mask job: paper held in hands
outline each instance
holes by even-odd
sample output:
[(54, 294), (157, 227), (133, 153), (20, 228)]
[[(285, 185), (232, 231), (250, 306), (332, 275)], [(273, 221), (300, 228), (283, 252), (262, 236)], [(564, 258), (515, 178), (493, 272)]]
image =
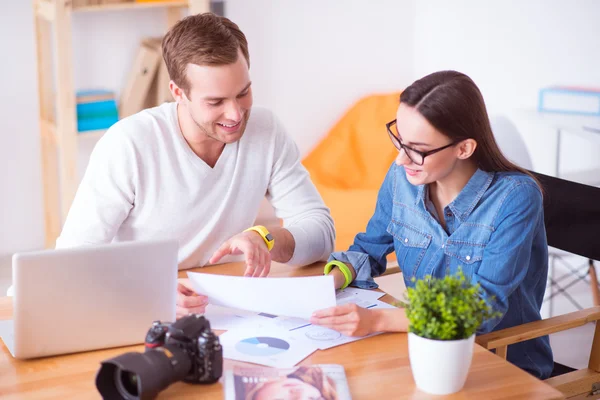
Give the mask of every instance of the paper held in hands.
[(277, 315), (309, 319), (314, 311), (336, 306), (336, 297), (333, 276), (278, 278), (257, 278), (217, 275), (192, 272), (188, 272), (188, 276), (195, 291), (200, 294), (208, 296), (210, 304)]

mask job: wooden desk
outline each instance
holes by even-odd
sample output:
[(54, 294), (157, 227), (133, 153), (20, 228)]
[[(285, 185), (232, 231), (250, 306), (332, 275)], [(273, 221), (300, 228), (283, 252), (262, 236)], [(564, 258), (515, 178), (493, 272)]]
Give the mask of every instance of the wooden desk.
[[(407, 344), (407, 335), (402, 333), (388, 333), (322, 351), (318, 350), (301, 364), (336, 363), (344, 365), (353, 399), (491, 399), (563, 399), (562, 394), (476, 344), (470, 373), (463, 391), (448, 397), (428, 395), (417, 390), (410, 369)], [(71, 399), (101, 398), (95, 387), (95, 376), (101, 361), (130, 351), (143, 351), (143, 346), (134, 346), (26, 361), (14, 360), (2, 342), (0, 346), (0, 399)], [(172, 385), (160, 394), (159, 398), (196, 399), (224, 399), (223, 384), (203, 385), (192, 385), (179, 382)], [(274, 264), (270, 276), (301, 276), (319, 274), (322, 270), (321, 264), (303, 268), (295, 268)], [(242, 275), (244, 267), (239, 263), (202, 268), (200, 272), (234, 275)], [(10, 319), (12, 314), (11, 298), (0, 298), (0, 319)], [(229, 368), (237, 362), (226, 360), (224, 368)], [(394, 299), (387, 294), (381, 299), (388, 302)]]

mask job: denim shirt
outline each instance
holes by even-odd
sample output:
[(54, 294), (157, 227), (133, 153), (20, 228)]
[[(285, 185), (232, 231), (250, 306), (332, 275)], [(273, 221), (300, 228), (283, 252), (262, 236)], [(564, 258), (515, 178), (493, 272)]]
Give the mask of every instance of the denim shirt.
[[(365, 233), (359, 233), (348, 251), (332, 253), (330, 259), (350, 263), (358, 273), (353, 285), (362, 288), (377, 288), (372, 277), (381, 275), (386, 270), (386, 256), (394, 250), (407, 287), (413, 287), (412, 278), (421, 279), (428, 275), (439, 278), (449, 274), (455, 274), (460, 267), (469, 281), (480, 284), (484, 299), (503, 316), (483, 322), (477, 333), (486, 333), (541, 319), (540, 310), (545, 290), (548, 267), (548, 251), (544, 224), (542, 193), (533, 178), (521, 173), (505, 172), (493, 173), (477, 170), (456, 198), (442, 211), (446, 229), (438, 222), (436, 210), (429, 198), (427, 185), (414, 186), (407, 181), (404, 168), (394, 164), (388, 172), (379, 193), (375, 212), (368, 224)], [(549, 376), (553, 367), (553, 359), (548, 336), (508, 346), (507, 360), (541, 379)]]

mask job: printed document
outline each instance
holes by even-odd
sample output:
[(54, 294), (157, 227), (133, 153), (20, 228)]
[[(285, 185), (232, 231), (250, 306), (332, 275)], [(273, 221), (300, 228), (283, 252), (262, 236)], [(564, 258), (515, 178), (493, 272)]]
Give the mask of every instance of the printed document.
[(336, 297), (333, 278), (331, 275), (307, 277), (277, 278), (257, 278), (217, 275), (192, 272), (188, 272), (188, 276), (195, 291), (200, 294), (208, 296), (210, 304), (238, 309), (260, 312), (281, 316), (296, 317), (309, 319), (313, 312), (336, 305)]

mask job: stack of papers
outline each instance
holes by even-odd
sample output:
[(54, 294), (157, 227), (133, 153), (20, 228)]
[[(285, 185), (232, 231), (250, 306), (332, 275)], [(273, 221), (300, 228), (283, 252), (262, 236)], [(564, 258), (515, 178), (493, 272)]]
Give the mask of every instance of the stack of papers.
[(329, 276), (290, 278), (253, 278), (213, 275), (189, 272), (190, 281), (197, 292), (209, 297), (209, 303), (205, 315), (214, 330), (228, 330), (219, 337), (224, 350), (224, 357), (231, 359), (276, 367), (292, 367), (318, 349), (325, 349), (363, 339), (365, 337), (348, 337), (334, 330), (313, 325), (309, 321), (310, 316), (318, 310), (348, 303), (353, 303), (365, 308), (395, 308), (391, 305), (377, 300), (386, 293), (355, 288), (347, 288), (335, 293), (333, 278)]

